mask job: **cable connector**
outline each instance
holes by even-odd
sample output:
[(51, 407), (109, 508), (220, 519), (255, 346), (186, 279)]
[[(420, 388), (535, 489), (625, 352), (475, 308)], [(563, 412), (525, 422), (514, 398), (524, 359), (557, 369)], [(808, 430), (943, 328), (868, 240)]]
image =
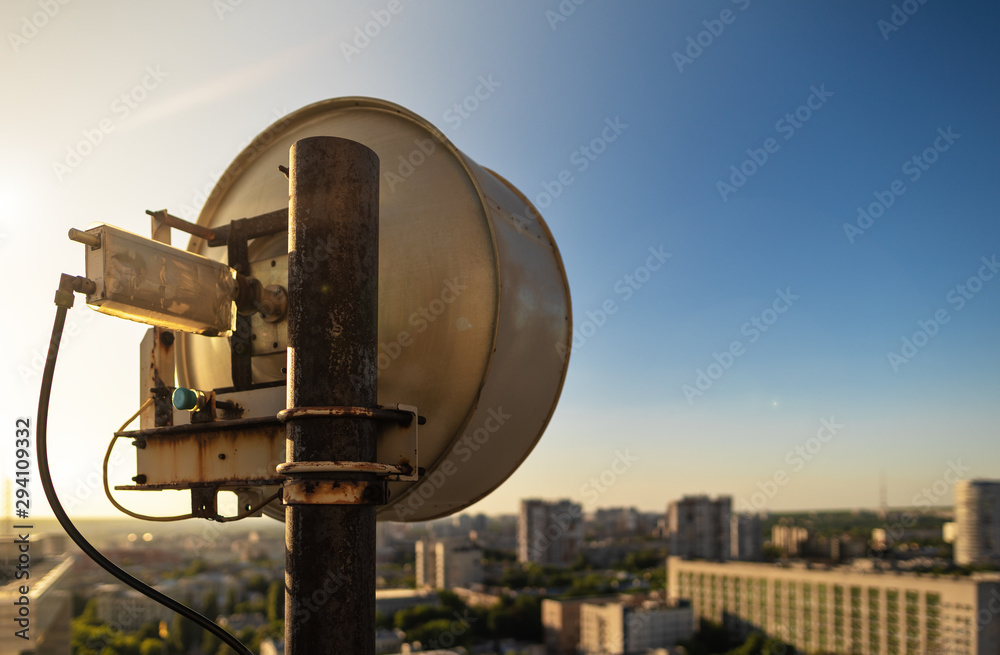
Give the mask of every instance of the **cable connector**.
[(59, 287), (55, 294), (54, 302), (58, 306), (68, 309), (72, 308), (74, 304), (74, 293), (92, 294), (96, 292), (96, 283), (85, 277), (62, 274), (60, 280)]

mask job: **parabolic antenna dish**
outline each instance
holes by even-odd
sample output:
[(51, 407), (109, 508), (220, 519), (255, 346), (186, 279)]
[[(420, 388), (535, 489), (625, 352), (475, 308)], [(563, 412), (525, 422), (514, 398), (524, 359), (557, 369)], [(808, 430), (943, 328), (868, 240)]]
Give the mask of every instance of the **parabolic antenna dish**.
[[(561, 258), (549, 229), (529, 200), (503, 178), (468, 158), (429, 122), (400, 106), (374, 98), (350, 97), (322, 101), (289, 114), (262, 132), (231, 164), (213, 190), (197, 221), (210, 228), (288, 207), (288, 182), (277, 166), (287, 166), (292, 143), (309, 136), (337, 136), (357, 141), (374, 150), (381, 160), (380, 189), (378, 404), (412, 404), (427, 421), (419, 433), (419, 465), (427, 470), (418, 482), (390, 482), (391, 501), (378, 509), (379, 520), (423, 521), (460, 511), (492, 492), (517, 469), (538, 441), (554, 411), (567, 370), (571, 332), (570, 294)], [(178, 333), (178, 384), (195, 389), (214, 389), (232, 386), (228, 339)], [(286, 363), (285, 329), (254, 322), (253, 384), (283, 382)], [(267, 283), (287, 284), (287, 233), (251, 240), (248, 251), (257, 271), (269, 270)], [(224, 262), (225, 248), (209, 248), (202, 239), (192, 238), (188, 249)], [(285, 515), (279, 505), (264, 510), (275, 518)], [(321, 258), (331, 244), (317, 244), (316, 256)]]

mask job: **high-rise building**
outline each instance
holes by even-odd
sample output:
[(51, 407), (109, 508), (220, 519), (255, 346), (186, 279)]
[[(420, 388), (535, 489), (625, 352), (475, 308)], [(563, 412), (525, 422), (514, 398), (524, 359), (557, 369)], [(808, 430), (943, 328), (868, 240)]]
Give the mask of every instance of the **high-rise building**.
[(755, 630), (780, 638), (802, 652), (857, 653), (863, 655), (894, 653), (951, 653), (965, 655), (992, 655), (1000, 652), (1000, 615), (996, 610), (1000, 597), (1000, 574), (980, 574), (968, 577), (943, 577), (926, 574), (868, 571), (847, 567), (809, 568), (805, 565), (786, 567), (760, 563), (687, 561), (670, 556), (667, 563), (668, 599), (675, 601), (690, 600), (696, 619), (721, 623), (740, 635)]
[(541, 613), (547, 651), (553, 655), (576, 655), (580, 639), (580, 618), (581, 606), (590, 599), (579, 597), (563, 599), (543, 599), (541, 603)]
[(731, 510), (732, 500), (730, 496), (719, 496), (715, 501), (703, 496), (686, 496), (669, 504), (667, 522), (670, 554), (678, 557), (723, 560), (729, 559), (731, 550)]
[[(35, 554), (43, 552), (43, 539), (31, 541), (32, 556), (29, 578), (4, 577), (4, 583), (0, 585), (0, 622), (4, 627), (4, 633), (0, 637), (0, 655), (21, 655), (25, 653), (36, 655), (68, 655), (71, 651), (72, 594), (70, 590), (74, 560), (73, 556), (61, 555), (53, 557), (44, 557)], [(14, 536), (2, 535), (0, 539), (1, 551), (19, 551)]]
[(779, 549), (783, 554), (791, 556), (800, 556), (804, 554), (810, 536), (807, 528), (790, 525), (785, 525), (779, 524), (772, 526), (771, 534), (771, 545), (775, 548)]
[(461, 538), (432, 541), (421, 540), (416, 543), (416, 583), (418, 588), (450, 589), (457, 587), (466, 587), (483, 582), (482, 550)]
[(1000, 481), (992, 480), (959, 480), (954, 484), (955, 512), (957, 532), (954, 548), (955, 562), (960, 565), (1000, 563)]
[(415, 568), (416, 586), (418, 589), (425, 588), (436, 588), (436, 557), (434, 545), (434, 541), (422, 539), (415, 543)]
[(755, 514), (743, 514), (731, 516), (730, 555), (730, 559), (745, 561), (758, 561), (762, 559), (763, 550), (762, 529), (760, 516)]
[(653, 649), (666, 648), (692, 636), (694, 631), (693, 609), (687, 604), (665, 604), (662, 598), (655, 600), (646, 597), (622, 595), (563, 599), (543, 599), (541, 608), (547, 651), (555, 655), (645, 653)]
[(518, 561), (559, 566), (567, 566), (573, 563), (580, 549), (583, 539), (583, 516), (581, 506), (568, 500), (550, 502), (534, 499), (522, 500), (518, 526)]
[(639, 604), (622, 601), (605, 603), (584, 603), (580, 609), (580, 640), (578, 652), (584, 655), (595, 655), (637, 653), (645, 653), (651, 650), (669, 647), (692, 636), (694, 631), (693, 609), (688, 605), (668, 606), (652, 601)]

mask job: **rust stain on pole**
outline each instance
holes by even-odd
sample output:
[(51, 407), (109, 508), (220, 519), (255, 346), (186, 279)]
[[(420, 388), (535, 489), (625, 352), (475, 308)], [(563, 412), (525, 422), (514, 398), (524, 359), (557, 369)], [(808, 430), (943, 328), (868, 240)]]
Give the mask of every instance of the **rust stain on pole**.
[[(288, 407), (375, 406), (377, 386), (378, 246), (378, 156), (361, 143), (334, 137), (311, 137), (295, 142), (290, 151), (288, 326)], [(286, 510), (286, 655), (317, 655), (329, 652), (374, 655), (375, 537), (375, 505), (287, 505)], [(319, 418), (287, 421), (287, 462), (338, 461), (372, 462), (376, 459), (377, 423), (367, 418)], [(361, 473), (339, 477), (361, 481), (371, 477)], [(330, 590), (330, 580), (336, 581), (334, 592)]]

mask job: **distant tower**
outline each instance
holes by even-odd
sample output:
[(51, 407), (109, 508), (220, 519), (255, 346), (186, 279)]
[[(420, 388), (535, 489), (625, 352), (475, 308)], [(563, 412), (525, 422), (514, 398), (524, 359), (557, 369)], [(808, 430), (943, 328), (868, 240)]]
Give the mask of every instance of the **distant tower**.
[(730, 496), (721, 496), (714, 500), (704, 496), (686, 496), (678, 501), (672, 501), (668, 507), (668, 522), (670, 555), (688, 558), (696, 558), (714, 560), (726, 560), (730, 558), (731, 548), (731, 510), (732, 500)]
[(753, 514), (734, 515), (731, 518), (730, 555), (732, 559), (746, 561), (758, 561), (762, 559), (762, 549), (763, 545), (761, 520), (759, 515)]
[(958, 531), (954, 550), (956, 563), (960, 565), (996, 563), (1000, 561), (1000, 481), (990, 480), (959, 480), (954, 486), (956, 522)]

